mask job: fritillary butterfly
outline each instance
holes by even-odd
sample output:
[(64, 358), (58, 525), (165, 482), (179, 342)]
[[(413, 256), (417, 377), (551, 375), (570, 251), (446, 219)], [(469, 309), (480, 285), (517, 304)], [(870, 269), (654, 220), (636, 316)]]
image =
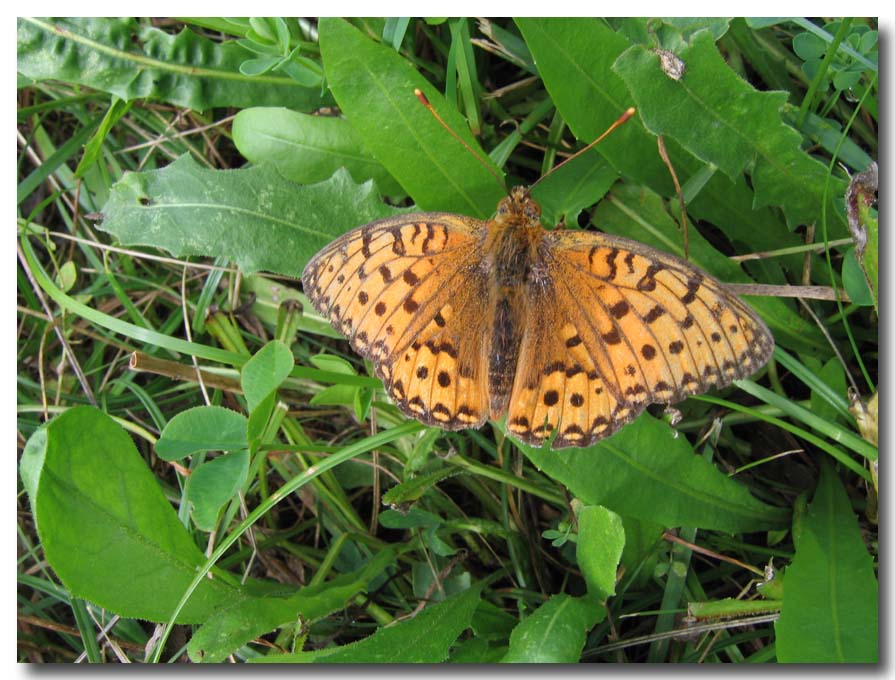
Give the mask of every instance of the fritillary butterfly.
[(624, 238), (580, 230), (545, 230), (540, 223), (540, 208), (524, 187), (517, 187), (499, 204), (496, 216), (487, 222), (449, 213), (430, 212), (401, 215), (358, 227), (329, 244), (308, 263), (302, 276), (303, 288), (317, 310), (348, 338), (354, 350), (374, 363), (375, 371), (402, 412), (426, 424), (449, 430), (478, 427), (507, 413), (507, 431), (527, 444), (539, 445), (553, 435), (552, 447), (586, 446), (617, 431), (652, 403), (672, 403), (750, 375), (767, 363), (773, 348), (773, 337), (757, 314), (715, 279), (681, 259)]

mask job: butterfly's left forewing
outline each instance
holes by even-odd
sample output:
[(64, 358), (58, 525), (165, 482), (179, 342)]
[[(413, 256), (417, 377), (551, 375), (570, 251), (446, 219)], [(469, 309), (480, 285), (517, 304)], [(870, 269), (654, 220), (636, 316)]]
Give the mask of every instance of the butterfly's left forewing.
[(490, 296), (486, 281), (481, 275), (481, 246), (484, 224), (474, 219), (443, 213), (418, 213), (380, 220), (358, 228), (335, 240), (308, 263), (303, 275), (303, 288), (317, 310), (347, 337), (355, 351), (373, 362), (377, 375), (383, 379), (387, 390), (403, 412), (427, 424), (452, 429), (481, 426), (487, 416), (487, 338), (491, 335), (484, 311)]

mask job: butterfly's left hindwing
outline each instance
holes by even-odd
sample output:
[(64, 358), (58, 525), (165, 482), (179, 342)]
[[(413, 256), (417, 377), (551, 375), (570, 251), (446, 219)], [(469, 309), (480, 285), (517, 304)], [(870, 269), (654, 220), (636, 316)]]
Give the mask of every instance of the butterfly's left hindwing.
[(487, 283), (478, 270), (484, 224), (476, 220), (443, 213), (417, 213), (377, 221), (351, 231), (330, 244), (309, 262), (302, 276), (304, 290), (317, 310), (345, 335), (358, 353), (371, 360), (393, 399), (403, 412), (427, 424), (453, 429), (481, 426), (487, 416), (487, 338), (490, 333), (483, 308), (489, 298)]

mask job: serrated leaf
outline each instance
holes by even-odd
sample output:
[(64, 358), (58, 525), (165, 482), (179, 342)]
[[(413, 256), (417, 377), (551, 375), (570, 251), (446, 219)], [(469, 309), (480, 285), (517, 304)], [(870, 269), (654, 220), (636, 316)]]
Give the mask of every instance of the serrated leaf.
[[(36, 488), (31, 498), (46, 559), (72, 595), (87, 599), (121, 616), (166, 622), (205, 558), (192, 541), (128, 434), (108, 416), (93, 407), (74, 407), (48, 423), (36, 441), (45, 445), (38, 450), (30, 446), (38, 472)], [(202, 581), (177, 619), (181, 623), (196, 623), (243, 595), (220, 577)]]
[(249, 456), (247, 451), (240, 451), (220, 456), (205, 462), (193, 469), (187, 482), (186, 495), (192, 506), (192, 517), (197, 527), (204, 531), (212, 531), (215, 527), (220, 510), (235, 494), (245, 482), (249, 465)]
[(414, 617), (380, 629), (363, 640), (338, 647), (309, 652), (268, 656), (251, 660), (264, 663), (411, 663), (440, 663), (448, 657), (449, 650), (460, 634), (470, 626), (473, 615), (480, 600), (481, 589), (486, 582), (482, 581), (461, 593), (424, 609)]
[(338, 235), (366, 222), (403, 212), (385, 205), (379, 200), (371, 183), (360, 185), (354, 183), (346, 171), (340, 169), (329, 180), (310, 186), (297, 186), (284, 179), (271, 167), (259, 166), (243, 170), (210, 170), (202, 168), (187, 155), (160, 170), (126, 174), (113, 187), (100, 228), (113, 234), (121, 243), (162, 248), (177, 256), (202, 255), (232, 259), (247, 273), (265, 270), (299, 278), (306, 262), (320, 249)]
[(254, 79), (239, 74), (239, 65), (253, 54), (234, 42), (216, 43), (185, 29), (174, 36), (131, 19), (93, 18), (72, 18), (54, 19), (20, 18), (17, 25), (17, 70), (35, 80), (56, 79), (80, 84), (114, 94), (126, 101), (145, 98), (162, 100), (176, 105), (203, 111), (212, 107), (284, 106), (309, 112), (327, 104), (327, 98), (321, 95), (321, 88), (302, 88), (290, 78), (276, 76)]
[(786, 570), (782, 612), (775, 625), (778, 660), (785, 663), (876, 663), (878, 659), (878, 588), (871, 557), (868, 553), (849, 501), (841, 482), (828, 465), (823, 465), (816, 492), (805, 516), (793, 563)]
[(501, 663), (577, 663), (580, 659), (587, 633), (606, 613), (605, 607), (596, 604), (589, 599), (572, 597), (564, 593), (552, 597), (516, 626), (511, 634), (509, 648)]
[(402, 186), (423, 210), (443, 210), (481, 218), (492, 215), (499, 200), (505, 196), (504, 191), (479, 160), (462, 147), (414, 97), (414, 88), (420, 88), (448, 126), (473, 148), (479, 147), (463, 119), (413, 66), (390, 47), (375, 43), (345, 20), (324, 17), (319, 23), (320, 45), (329, 84), (340, 107), (370, 152)]
[(588, 505), (601, 505), (618, 514), (662, 524), (667, 527), (690, 526), (729, 532), (751, 531), (782, 527), (786, 524), (787, 512), (755, 500), (745, 488), (694, 453), (686, 438), (676, 435), (668, 425), (645, 413), (633, 423), (593, 446), (579, 449), (544, 450), (519, 444), (524, 454), (543, 472), (563, 484), (577, 497)]
[(205, 451), (228, 451), (239, 450), (247, 447), (246, 434), (247, 419), (242, 414), (219, 406), (200, 406), (182, 411), (173, 417), (164, 428), (155, 446), (156, 454), (164, 460), (171, 461), (180, 460), (189, 455)]
[(339, 167), (345, 167), (356, 182), (373, 179), (382, 193), (390, 196), (403, 195), (403, 190), (386, 169), (366, 151), (360, 138), (346, 118), (309, 115), (283, 108), (254, 107), (239, 112), (233, 122), (233, 139), (241, 154), (256, 164), (270, 163), (286, 178), (299, 184), (309, 184), (328, 179)]
[[(704, 30), (694, 35), (689, 47), (676, 56), (686, 63), (686, 71), (680, 80), (664, 77), (657, 54), (643, 45), (633, 46), (618, 58), (614, 68), (627, 84), (636, 102), (640, 115), (651, 131), (673, 137), (698, 158), (716, 165), (733, 179), (751, 166), (757, 205), (777, 205), (783, 209), (791, 226), (820, 221), (827, 171), (826, 167), (800, 150), (801, 135), (782, 121), (780, 112), (788, 96), (786, 92), (758, 92), (731, 70), (718, 53), (710, 32)], [(840, 178), (832, 178), (827, 215), (832, 225), (835, 207), (830, 197), (843, 194), (846, 185)]]

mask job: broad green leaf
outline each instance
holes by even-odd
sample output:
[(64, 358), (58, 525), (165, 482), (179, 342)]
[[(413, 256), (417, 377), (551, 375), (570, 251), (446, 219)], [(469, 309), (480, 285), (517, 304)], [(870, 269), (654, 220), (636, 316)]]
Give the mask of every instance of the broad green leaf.
[(127, 174), (113, 186), (110, 199), (103, 210), (104, 220), (98, 227), (115, 235), (121, 243), (162, 248), (177, 256), (195, 255), (218, 256), (233, 259), (245, 273), (266, 270), (299, 278), (306, 262), (319, 250), (337, 236), (364, 223), (401, 212), (380, 202), (371, 183), (360, 185), (354, 183), (346, 171), (340, 170), (328, 180), (311, 186), (297, 186), (284, 179), (271, 167), (261, 166), (243, 170), (204, 170), (187, 155), (160, 170)]
[[(579, 140), (589, 143), (600, 135), (634, 102), (624, 82), (612, 69), (612, 65), (618, 56), (631, 45), (628, 39), (612, 30), (603, 20), (576, 18), (516, 18), (516, 22), (532, 54), (539, 73), (552, 99), (571, 130)], [(658, 154), (654, 136), (645, 129), (639, 118), (635, 117), (615, 131), (594, 149), (623, 175), (650, 186), (664, 195), (671, 195), (674, 189), (670, 177)], [(672, 159), (679, 168), (676, 154), (669, 148)]]
[(480, 593), (486, 582), (482, 581), (476, 585), (439, 603), (427, 607), (414, 617), (380, 629), (363, 640), (338, 647), (323, 649), (317, 651), (278, 655), (270, 655), (253, 661), (265, 663), (384, 663), (395, 664), (418, 663), (440, 663), (447, 659), (450, 648), (464, 630), (470, 627), (473, 615), (480, 600)]
[(745, 488), (695, 454), (685, 437), (676, 435), (668, 425), (645, 413), (615, 434), (591, 447), (576, 449), (544, 450), (519, 444), (524, 454), (542, 471), (561, 483), (586, 504), (603, 506), (618, 514), (663, 524), (667, 527), (692, 526), (729, 532), (764, 530), (784, 526), (787, 513), (754, 499)]
[(180, 412), (168, 422), (155, 446), (156, 454), (164, 460), (172, 461), (179, 460), (193, 454), (205, 451), (232, 451), (247, 448), (246, 432), (247, 420), (242, 414), (219, 406), (199, 406)]
[[(716, 172), (703, 189), (686, 207), (689, 217), (707, 221), (718, 226), (728, 239), (736, 245), (738, 252), (760, 252), (804, 245), (798, 234), (789, 231), (781, 215), (770, 207), (758, 207), (754, 205), (754, 194), (742, 175), (732, 182), (724, 173)], [(804, 258), (798, 254), (777, 259), (786, 267), (797, 270), (803, 266)], [(696, 231), (691, 224), (689, 233)]]
[[(731, 70), (716, 49), (710, 32), (702, 31), (694, 34), (689, 48), (675, 55), (686, 63), (686, 70), (680, 81), (664, 76), (657, 53), (641, 45), (633, 46), (618, 58), (614, 68), (628, 85), (644, 122), (654, 133), (673, 137), (698, 158), (717, 166), (734, 179), (746, 169), (751, 169), (757, 204), (781, 206), (791, 226), (820, 221), (823, 193), (827, 175), (826, 167), (800, 150), (801, 135), (782, 121), (780, 112), (787, 99), (787, 92), (758, 92)], [(841, 179), (833, 179), (829, 196), (842, 195), (846, 186)], [(831, 201), (827, 214), (833, 225), (834, 206)]]
[(502, 663), (577, 663), (580, 659), (587, 633), (606, 613), (605, 608), (589, 599), (572, 597), (564, 593), (553, 596), (516, 626), (511, 635), (508, 651)]
[(186, 496), (192, 507), (192, 517), (197, 527), (204, 531), (211, 531), (215, 528), (220, 510), (236, 493), (246, 481), (249, 465), (248, 451), (239, 451), (219, 456), (194, 468), (187, 481)]
[(356, 182), (373, 179), (382, 193), (391, 196), (402, 195), (403, 191), (391, 175), (366, 151), (360, 138), (346, 118), (310, 115), (284, 108), (253, 107), (239, 112), (234, 119), (232, 129), (234, 142), (242, 155), (256, 164), (271, 164), (287, 179), (300, 184), (310, 184), (328, 179), (340, 167), (345, 167)]
[(355, 596), (366, 591), (372, 581), (396, 560), (396, 550), (391, 546), (377, 552), (367, 564), (353, 572), (337, 576), (323, 583), (303, 587), (292, 595), (263, 597), (238, 602), (219, 610), (198, 630), (189, 643), (188, 652), (191, 660), (212, 663), (220, 662), (242, 645), (284, 624), (295, 623), (300, 619), (310, 622), (349, 606)]
[(785, 663), (876, 663), (878, 659), (878, 587), (872, 559), (868, 553), (849, 500), (840, 480), (828, 465), (824, 464), (813, 500), (803, 521), (795, 556), (786, 571), (782, 612), (775, 625), (778, 660)]
[(319, 87), (300, 87), (292, 78), (269, 75), (252, 79), (239, 73), (239, 64), (253, 54), (234, 42), (216, 43), (185, 29), (175, 36), (132, 19), (92, 18), (69, 18), (55, 19), (19, 18), (17, 28), (17, 71), (35, 80), (52, 79), (76, 83), (113, 94), (126, 101), (148, 98), (203, 111), (214, 107), (285, 106), (307, 112), (328, 104)]
[(593, 152), (589, 153), (575, 159), (548, 175), (532, 189), (532, 196), (542, 207), (542, 219), (546, 224), (553, 225), (563, 222), (569, 226), (577, 226), (581, 211), (594, 205), (602, 198), (619, 177), (616, 170)]
[[(31, 498), (43, 549), (50, 565), (71, 593), (122, 616), (153, 621), (166, 621), (205, 558), (181, 523), (127, 433), (107, 415), (92, 407), (73, 407), (47, 424), (28, 451), (41, 465), (28, 464), (40, 473)], [(181, 613), (178, 623), (199, 623), (217, 609), (230, 604), (242, 594), (217, 573), (216, 578), (203, 580)]]
[(451, 129), (473, 148), (479, 148), (464, 120), (416, 69), (413, 65), (388, 46), (376, 43), (346, 21), (325, 17), (319, 23), (320, 45), (329, 84), (340, 107), (366, 147), (424, 210), (443, 210), (480, 218), (490, 217), (505, 194), (500, 185), (481, 162), (451, 136), (414, 95), (414, 89), (419, 88)]
[(253, 411), (258, 404), (281, 385), (294, 366), (294, 358), (290, 349), (285, 343), (277, 340), (272, 340), (256, 353), (241, 369), (241, 383), (249, 411)]
[(587, 505), (583, 507), (578, 515), (579, 530), (576, 551), (577, 560), (588, 587), (588, 593), (599, 602), (605, 602), (607, 598), (615, 594), (616, 573), (625, 543), (625, 534), (620, 516), (603, 507)]
[[(600, 20), (573, 18), (515, 19), (535, 58), (540, 75), (558, 110), (578, 139), (588, 141), (595, 139), (633, 102), (626, 85), (612, 67), (618, 57), (632, 45), (629, 39)], [(782, 238), (785, 245), (799, 245), (799, 241), (769, 209), (755, 206), (754, 194), (741, 178), (733, 185), (723, 174), (717, 173), (687, 207), (692, 216), (707, 219), (748, 246), (747, 253), (780, 248)], [(658, 152), (656, 138), (644, 128), (640, 118), (635, 116), (599, 144), (595, 150), (625, 177), (647, 186), (654, 192), (666, 197), (674, 197), (674, 186)], [(682, 184), (702, 169), (702, 164), (678, 145), (673, 138), (666, 138), (665, 146)], [(630, 20), (622, 19), (618, 21), (623, 28)], [(793, 267), (800, 267), (802, 263), (793, 261)]]

